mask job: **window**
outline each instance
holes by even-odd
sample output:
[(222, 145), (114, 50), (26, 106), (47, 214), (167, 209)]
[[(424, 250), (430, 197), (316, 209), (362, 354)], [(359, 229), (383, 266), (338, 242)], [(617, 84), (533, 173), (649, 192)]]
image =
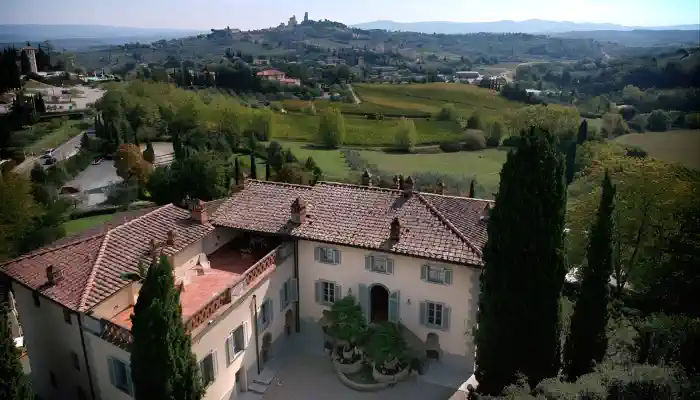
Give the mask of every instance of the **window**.
[(37, 291), (33, 291), (32, 294), (32, 296), (35, 307), (40, 307), (40, 301), (39, 294)]
[(331, 282), (319, 280), (315, 284), (315, 295), (317, 303), (324, 305), (329, 305), (340, 299), (342, 297), (342, 293), (341, 286)]
[(64, 307), (63, 310), (64, 321), (69, 324), (72, 324), (71, 315), (71, 313), (69, 309)]
[(450, 309), (446, 304), (434, 302), (426, 301), (420, 303), (420, 323), (426, 327), (447, 330), (449, 329)]
[(371, 271), (379, 273), (388, 274), (393, 274), (394, 267), (393, 266), (393, 260), (389, 258), (380, 256), (373, 256), (369, 255), (371, 256), (366, 256), (365, 265), (365, 269)]
[(80, 366), (79, 357), (77, 353), (73, 352), (71, 352), (71, 358), (75, 369), (79, 371), (80, 370)]
[(125, 393), (130, 395), (133, 393), (130, 367), (124, 362), (118, 359), (110, 357), (108, 360), (108, 364), (110, 376), (110, 380), (113, 386)]
[(337, 249), (321, 247), (316, 247), (315, 252), (315, 260), (322, 263), (331, 264), (340, 264), (340, 253)]
[(452, 270), (448, 268), (432, 266), (428, 265), (421, 266), (421, 279), (428, 282), (442, 284), (452, 284)]
[(244, 323), (236, 328), (229, 336), (226, 340), (226, 348), (227, 366), (230, 366), (238, 355), (246, 348), (246, 341), (247, 323)]
[(258, 314), (258, 326), (257, 328), (259, 333), (265, 330), (270, 324), (274, 318), (273, 311), (272, 303), (270, 299), (266, 299), (262, 304), (260, 310)]
[(204, 387), (208, 387), (215, 379), (217, 371), (216, 358), (216, 352), (212, 352), (205, 356), (199, 363), (199, 369)]
[(294, 278), (290, 278), (284, 282), (280, 291), (280, 312), (284, 311), (288, 307), (291, 302), (298, 301), (297, 290), (297, 280)]
[(58, 388), (57, 380), (56, 376), (53, 372), (49, 372), (50, 376), (50, 381), (51, 385), (54, 389)]

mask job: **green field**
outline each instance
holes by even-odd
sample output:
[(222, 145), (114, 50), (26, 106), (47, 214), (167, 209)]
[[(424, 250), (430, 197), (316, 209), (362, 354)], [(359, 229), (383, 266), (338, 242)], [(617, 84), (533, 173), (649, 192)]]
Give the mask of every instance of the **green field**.
[(522, 104), (507, 100), (494, 91), (466, 84), (444, 83), (430, 83), (428, 84), (409, 84), (405, 85), (387, 84), (358, 84), (353, 86), (356, 92), (363, 102), (380, 106), (396, 108), (406, 111), (436, 113), (447, 103), (452, 103), (458, 111), (464, 115), (468, 115), (476, 111), (480, 113), (487, 119), (495, 120), (502, 117), (504, 113), (520, 108)]
[[(64, 122), (58, 127), (52, 130), (48, 133), (44, 135), (39, 139), (28, 146), (27, 151), (33, 153), (40, 153), (49, 148), (54, 148), (59, 145), (64, 143), (74, 137), (81, 133), (79, 126), (82, 121), (69, 120)], [(42, 125), (36, 125), (29, 129), (38, 129), (36, 128)]]
[(105, 215), (99, 215), (83, 218), (68, 221), (63, 224), (63, 226), (66, 232), (66, 235), (70, 235), (84, 231), (92, 227), (111, 220), (114, 216), (114, 214), (109, 214)]
[(650, 156), (667, 162), (678, 163), (690, 168), (700, 169), (700, 130), (675, 130), (677, 131), (657, 132), (637, 133), (625, 135), (616, 138), (616, 141), (629, 146), (636, 146), (646, 151)]
[[(394, 132), (398, 124), (398, 119), (374, 120), (369, 120), (363, 117), (349, 116), (344, 117), (346, 130), (345, 144), (360, 146), (389, 146), (394, 144)], [(276, 130), (273, 135), (273, 139), (278, 140), (305, 141), (313, 141), (318, 129), (319, 117), (300, 113), (291, 113), (276, 115)], [(419, 144), (434, 144), (444, 141), (456, 140), (462, 136), (461, 127), (455, 122), (438, 121), (421, 119), (414, 119)]]
[(324, 179), (332, 181), (343, 180), (350, 174), (351, 170), (345, 162), (344, 157), (340, 150), (335, 150), (315, 149), (304, 143), (294, 142), (280, 142), (283, 148), (289, 148), (296, 157), (302, 161), (309, 157), (313, 158), (317, 165), (321, 168), (324, 173)]

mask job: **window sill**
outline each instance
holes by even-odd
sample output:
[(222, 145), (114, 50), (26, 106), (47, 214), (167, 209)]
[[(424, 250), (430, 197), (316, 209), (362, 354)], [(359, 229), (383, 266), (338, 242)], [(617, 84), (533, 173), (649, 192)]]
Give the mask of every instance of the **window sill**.
[(245, 347), (244, 349), (239, 351), (235, 353), (230, 361), (230, 363), (229, 361), (226, 367), (228, 367), (227, 368), (234, 364), (239, 357), (245, 352)]

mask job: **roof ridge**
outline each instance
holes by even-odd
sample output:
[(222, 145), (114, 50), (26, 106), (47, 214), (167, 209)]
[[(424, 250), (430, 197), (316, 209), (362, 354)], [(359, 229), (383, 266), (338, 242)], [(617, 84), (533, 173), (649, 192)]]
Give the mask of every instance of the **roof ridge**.
[(103, 240), (97, 253), (97, 256), (95, 260), (92, 264), (92, 267), (84, 288), (83, 288), (81, 296), (77, 306), (77, 311), (82, 311), (84, 307), (93, 284), (94, 283), (99, 261), (103, 258), (105, 248), (106, 248), (112, 230), (109, 230), (104, 236)]
[(495, 203), (495, 200), (484, 199), (478, 198), (473, 198), (462, 196), (449, 195), (441, 194), (426, 192), (420, 192), (422, 196), (423, 195), (436, 196), (448, 198), (463, 199), (468, 200), (479, 201)]
[[(341, 186), (360, 189), (376, 191), (387, 192), (401, 193), (403, 191), (399, 189), (385, 188), (378, 186), (367, 186), (358, 184), (346, 183), (342, 182), (324, 181), (319, 181), (318, 184), (328, 185), (335, 186)], [(417, 191), (413, 193), (418, 193)]]
[[(300, 188), (311, 189), (314, 187), (310, 185), (295, 184), (282, 182), (269, 181), (254, 179), (247, 178), (245, 182), (251, 182), (256, 183), (267, 184), (275, 186), (280, 186), (295, 187)], [(229, 198), (231, 197), (230, 195)]]
[(79, 238), (75, 240), (62, 244), (58, 246), (51, 247), (51, 246), (42, 248), (19, 257), (2, 262), (0, 262), (0, 267), (20, 261), (24, 260), (28, 258), (43, 255), (55, 251), (60, 250), (66, 247), (72, 246), (106, 235), (107, 232), (101, 232), (85, 237)]
[(416, 193), (416, 195), (423, 204), (443, 223), (461, 240), (469, 247), (480, 257), (482, 257), (482, 253), (480, 249), (476, 246), (460, 231), (456, 228), (452, 222), (448, 219), (433, 205), (420, 193)]

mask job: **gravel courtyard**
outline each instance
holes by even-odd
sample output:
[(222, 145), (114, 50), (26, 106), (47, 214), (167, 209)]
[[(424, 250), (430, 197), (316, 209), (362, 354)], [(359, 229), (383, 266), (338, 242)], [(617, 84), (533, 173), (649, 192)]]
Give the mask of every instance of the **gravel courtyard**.
[(376, 392), (358, 392), (350, 389), (342, 384), (338, 379), (328, 357), (310, 354), (298, 354), (287, 361), (284, 366), (277, 374), (264, 395), (264, 400), (311, 400), (332, 398), (336, 400), (464, 400), (463, 394), (447, 388), (440, 386), (418, 381), (414, 377), (391, 388)]

